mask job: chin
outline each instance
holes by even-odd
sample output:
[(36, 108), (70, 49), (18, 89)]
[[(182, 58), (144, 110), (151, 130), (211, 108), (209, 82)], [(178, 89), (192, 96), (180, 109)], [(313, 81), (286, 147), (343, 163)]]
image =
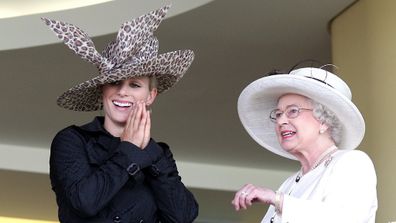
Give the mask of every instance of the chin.
[(115, 115), (111, 116), (107, 116), (107, 117), (109, 120), (110, 121), (117, 124), (118, 125), (125, 125), (128, 119), (128, 115)]
[(297, 146), (293, 145), (289, 144), (291, 143), (285, 143), (281, 144), (282, 149), (287, 152), (292, 152), (295, 148)]
[(120, 124), (125, 125), (128, 119), (128, 117), (120, 117), (122, 118), (117, 118), (113, 120)]

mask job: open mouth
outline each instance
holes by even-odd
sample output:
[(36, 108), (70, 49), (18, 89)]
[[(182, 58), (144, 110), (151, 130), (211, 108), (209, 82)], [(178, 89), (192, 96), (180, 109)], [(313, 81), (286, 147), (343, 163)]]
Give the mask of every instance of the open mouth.
[(128, 108), (132, 106), (132, 103), (130, 102), (123, 101), (119, 101), (113, 100), (115, 101), (112, 101), (115, 106), (122, 108)]
[(285, 138), (289, 138), (295, 135), (297, 133), (294, 131), (282, 131), (281, 134), (282, 137)]

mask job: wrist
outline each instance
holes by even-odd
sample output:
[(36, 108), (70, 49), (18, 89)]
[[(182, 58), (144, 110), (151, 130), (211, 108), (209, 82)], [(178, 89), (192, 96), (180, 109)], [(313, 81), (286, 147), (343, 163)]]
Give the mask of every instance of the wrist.
[(283, 193), (278, 191), (276, 191), (275, 196), (274, 203), (275, 211), (279, 214), (283, 213), (282, 212), (283, 200)]

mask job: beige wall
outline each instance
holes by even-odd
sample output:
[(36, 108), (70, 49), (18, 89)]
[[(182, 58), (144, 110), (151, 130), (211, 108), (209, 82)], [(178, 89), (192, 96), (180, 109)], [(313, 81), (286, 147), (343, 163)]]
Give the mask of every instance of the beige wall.
[(396, 140), (396, 114), (396, 32), (396, 0), (360, 0), (353, 5), (333, 20), (331, 27), (333, 62), (340, 67), (339, 74), (350, 84), (353, 94), (353, 100), (361, 110), (366, 121), (366, 137), (360, 149), (369, 153), (375, 163), (378, 179), (378, 187), (379, 209), (377, 213), (377, 222), (385, 222), (396, 221), (396, 153), (394, 141)]

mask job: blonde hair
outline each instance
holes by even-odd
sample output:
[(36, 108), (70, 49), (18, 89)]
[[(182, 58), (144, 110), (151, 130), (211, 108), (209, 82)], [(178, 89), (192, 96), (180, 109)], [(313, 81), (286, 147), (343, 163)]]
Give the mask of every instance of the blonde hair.
[(155, 88), (158, 88), (158, 82), (157, 78), (153, 75), (152, 76), (148, 76), (149, 80), (149, 89), (150, 91)]

